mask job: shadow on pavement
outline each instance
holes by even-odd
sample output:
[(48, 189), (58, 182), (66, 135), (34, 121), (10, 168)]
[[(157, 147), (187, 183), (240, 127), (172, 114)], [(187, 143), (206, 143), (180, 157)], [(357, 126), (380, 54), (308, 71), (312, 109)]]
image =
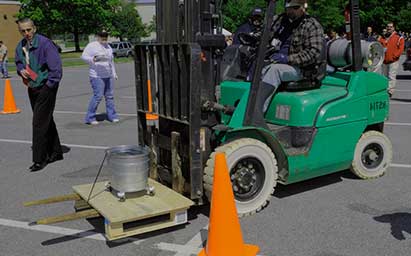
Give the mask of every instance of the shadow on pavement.
[(397, 80), (411, 80), (411, 75), (397, 75)]
[(76, 234), (63, 236), (47, 240), (42, 242), (41, 245), (46, 246), (54, 245), (79, 239), (83, 239), (87, 237), (88, 236), (92, 236), (96, 234), (97, 230), (90, 230), (86, 231), (80, 232)]
[(343, 178), (348, 179), (360, 179), (357, 177), (348, 170), (339, 172), (305, 181), (294, 183), (296, 184), (284, 185), (278, 184), (273, 195), (275, 197), (279, 198), (283, 198), (294, 195), (310, 191), (319, 188), (323, 187), (343, 181)]
[[(95, 178), (98, 172), (100, 165), (96, 164), (98, 165), (92, 165), (78, 170), (61, 175), (61, 177), (68, 178), (77, 178), (81, 179), (88, 178)], [(106, 178), (110, 177), (110, 173), (108, 168), (103, 168), (102, 171), (99, 176), (100, 178), (102, 177)]]
[[(50, 239), (42, 242), (41, 245), (46, 246), (54, 245), (62, 243), (69, 242), (74, 240), (88, 238), (86, 237), (96, 235), (96, 233), (104, 235), (105, 233), (104, 218), (99, 217), (86, 220), (94, 227), (94, 229), (77, 233), (77, 234), (61, 236), (56, 238)], [(183, 229), (190, 223), (188, 223), (181, 225), (167, 228), (143, 234), (120, 239), (114, 241), (110, 241), (106, 240), (106, 243), (109, 248), (113, 248), (127, 244), (138, 242), (145, 239), (165, 234), (179, 230)]]
[(396, 213), (386, 214), (376, 217), (372, 218), (378, 222), (391, 224), (391, 233), (394, 238), (398, 240), (405, 240), (404, 232), (405, 232), (411, 235), (411, 213), (403, 212), (400, 212)]
[(346, 206), (349, 210), (370, 216), (376, 221), (382, 223), (386, 223), (391, 225), (391, 232), (392, 236), (398, 240), (405, 240), (404, 232), (411, 234), (411, 213), (411, 209), (402, 209), (396, 210), (397, 212), (392, 213), (392, 211), (388, 213), (386, 211), (375, 208), (366, 204), (360, 203), (353, 203)]
[(394, 97), (390, 99), (393, 101), (404, 102), (411, 102), (411, 99), (402, 99)]
[(71, 151), (71, 148), (65, 145), (61, 145), (61, 147), (63, 154), (65, 154)]

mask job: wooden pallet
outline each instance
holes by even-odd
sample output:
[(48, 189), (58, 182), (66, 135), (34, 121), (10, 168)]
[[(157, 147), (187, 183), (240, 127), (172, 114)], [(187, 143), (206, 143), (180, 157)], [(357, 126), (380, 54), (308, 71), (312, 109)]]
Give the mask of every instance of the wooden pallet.
[(113, 240), (131, 236), (183, 224), (187, 222), (187, 211), (189, 207), (193, 205), (193, 202), (165, 186), (153, 180), (149, 179), (149, 185), (155, 187), (155, 192), (154, 196), (147, 195), (139, 193), (129, 194), (124, 202), (121, 201), (110, 192), (105, 186), (106, 182), (96, 183), (91, 196), (87, 203), (92, 184), (74, 186), (73, 190), (80, 196), (82, 200), (77, 200), (75, 206), (76, 210), (83, 211), (88, 210), (90, 207), (96, 210), (100, 215), (104, 217), (104, 222), (107, 240)]
[(169, 188), (149, 178), (148, 185), (154, 187), (154, 195), (148, 195), (144, 192), (140, 193), (131, 193), (126, 195), (126, 200), (121, 201), (108, 190), (105, 182), (96, 183), (91, 196), (89, 197), (92, 184), (79, 185), (72, 187), (75, 193), (67, 195), (58, 196), (24, 203), (24, 206), (31, 206), (48, 204), (69, 201), (75, 201), (74, 207), (76, 212), (63, 215), (44, 218), (33, 223), (38, 224), (50, 224), (87, 218), (104, 217), (104, 221), (106, 236), (108, 240), (113, 240), (157, 230), (183, 224), (187, 222), (187, 209), (195, 203)]

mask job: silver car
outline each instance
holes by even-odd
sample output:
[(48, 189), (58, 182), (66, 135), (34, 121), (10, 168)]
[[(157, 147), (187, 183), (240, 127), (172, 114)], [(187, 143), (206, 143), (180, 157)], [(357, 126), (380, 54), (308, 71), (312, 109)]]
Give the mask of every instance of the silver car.
[(128, 57), (133, 56), (133, 45), (129, 42), (111, 42), (110, 45), (113, 50), (113, 56), (116, 57)]

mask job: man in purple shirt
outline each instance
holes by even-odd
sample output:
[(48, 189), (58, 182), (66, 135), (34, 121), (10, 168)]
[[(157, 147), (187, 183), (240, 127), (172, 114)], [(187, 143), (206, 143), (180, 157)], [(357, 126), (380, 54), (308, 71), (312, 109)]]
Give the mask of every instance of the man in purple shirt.
[(51, 40), (39, 34), (36, 34), (36, 28), (32, 20), (28, 18), (23, 18), (18, 21), (18, 28), (23, 37), (16, 47), (15, 60), (18, 75), (22, 77), (24, 83), (28, 88), (28, 94), (33, 112), (32, 129), (32, 140), (33, 164), (28, 168), (32, 172), (38, 171), (42, 169), (48, 164), (63, 159), (62, 150), (56, 126), (53, 117), (57, 91), (62, 75), (62, 63), (57, 48)]

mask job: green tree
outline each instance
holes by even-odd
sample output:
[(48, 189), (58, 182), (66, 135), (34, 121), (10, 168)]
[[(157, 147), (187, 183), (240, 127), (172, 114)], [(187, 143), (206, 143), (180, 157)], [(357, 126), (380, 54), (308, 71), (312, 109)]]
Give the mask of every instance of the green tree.
[(345, 1), (337, 0), (318, 0), (316, 1), (310, 1), (308, 5), (308, 13), (319, 20), (323, 27), (325, 32), (326, 32), (332, 29), (336, 31), (340, 30), (344, 25), (345, 21), (344, 20), (344, 13)]
[(34, 20), (39, 29), (39, 31), (49, 36), (56, 34), (71, 33), (74, 35), (75, 47), (76, 51), (80, 51), (79, 36), (81, 34), (89, 34), (94, 33), (102, 29), (110, 28), (114, 15), (115, 8), (120, 5), (120, 0), (44, 0), (40, 1), (28, 0), (21, 0), (22, 7), (18, 17), (29, 17)]
[[(335, 29), (344, 25), (343, 7), (345, 0), (319, 0), (317, 1), (309, 1), (308, 12), (313, 16), (319, 19), (325, 30), (333, 28)], [(267, 5), (267, 0), (227, 0), (223, 8), (224, 20), (224, 27), (233, 32), (243, 23), (246, 22), (252, 9), (257, 6), (265, 9)], [(276, 13), (284, 12), (284, 0), (279, 0), (277, 3)]]
[(124, 37), (133, 42), (137, 42), (141, 40), (139, 38), (148, 36), (150, 33), (148, 26), (144, 25), (136, 9), (136, 3), (130, 3), (126, 1), (122, 1), (120, 7), (116, 10), (113, 21), (112, 26), (112, 35), (120, 38), (122, 41)]
[(156, 24), (156, 15), (154, 15), (152, 19), (148, 25), (147, 28), (149, 33), (154, 32), (155, 32), (157, 27)]
[(224, 28), (228, 29), (229, 31), (233, 32), (242, 24), (246, 22), (251, 12), (254, 7), (258, 7), (265, 8), (267, 4), (266, 0), (227, 0), (223, 7), (224, 23)]
[[(367, 26), (372, 26), (375, 31), (381, 32), (387, 22), (392, 21), (397, 24), (397, 30), (406, 31), (411, 31), (411, 23), (409, 22), (411, 18), (411, 1), (385, 0), (360, 0), (360, 9), (361, 31), (365, 31)], [(318, 19), (323, 26), (325, 31), (332, 29), (338, 31), (344, 29), (344, 9), (350, 0), (308, 0), (308, 13)], [(268, 3), (264, 0), (226, 0), (223, 7), (224, 21), (224, 27), (231, 31), (235, 31), (239, 25), (247, 21), (248, 16), (253, 7), (257, 6), (265, 8)], [(284, 12), (284, 0), (279, 0), (277, 3), (277, 13)]]
[(410, 32), (411, 30), (411, 4), (409, 3), (407, 8), (406, 9), (402, 9), (399, 14), (400, 20), (397, 25), (399, 29), (406, 32)]

